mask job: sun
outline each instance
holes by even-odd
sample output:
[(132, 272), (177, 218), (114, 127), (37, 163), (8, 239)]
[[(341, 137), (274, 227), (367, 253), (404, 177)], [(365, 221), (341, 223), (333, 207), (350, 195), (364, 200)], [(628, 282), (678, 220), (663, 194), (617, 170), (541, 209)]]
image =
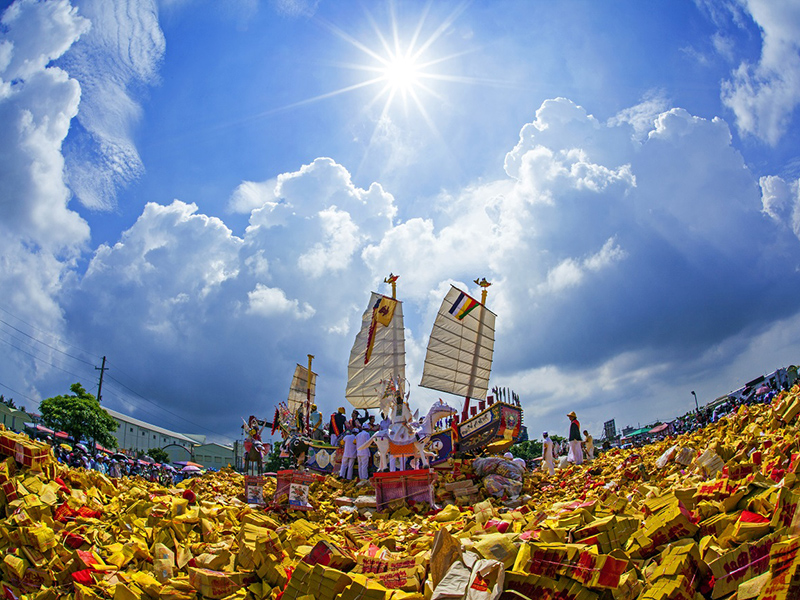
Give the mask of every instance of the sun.
[(443, 100), (437, 88), (440, 82), (473, 83), (470, 78), (456, 76), (442, 71), (442, 66), (448, 61), (464, 54), (464, 52), (445, 54), (438, 52), (441, 48), (443, 39), (465, 7), (466, 3), (460, 5), (440, 21), (430, 19), (431, 2), (422, 10), (415, 25), (407, 28), (402, 25), (396, 15), (394, 2), (389, 1), (389, 22), (381, 27), (369, 12), (365, 12), (372, 29), (372, 41), (357, 38), (332, 23), (320, 21), (327, 29), (363, 54), (359, 62), (338, 65), (367, 75), (363, 80), (308, 100), (313, 101), (360, 89), (371, 88), (376, 91), (366, 107), (382, 104), (381, 117), (385, 117), (399, 102), (407, 113), (412, 106), (432, 126), (431, 120), (424, 102), (434, 97)]
[(420, 66), (412, 56), (397, 54), (398, 55), (390, 56), (383, 70), (383, 78), (391, 89), (397, 92), (408, 93), (415, 89), (420, 82)]
[[(499, 85), (496, 80), (468, 77), (452, 72), (455, 60), (478, 50), (477, 48), (450, 50), (453, 39), (448, 39), (454, 28), (454, 23), (469, 4), (466, 0), (458, 5), (447, 15), (440, 18), (431, 18), (434, 2), (430, 0), (419, 14), (415, 24), (403, 22), (397, 17), (394, 0), (388, 0), (388, 22), (379, 25), (367, 8), (364, 15), (371, 26), (372, 33), (351, 34), (335, 24), (319, 17), (315, 19), (317, 23), (358, 51), (360, 56), (347, 62), (331, 61), (332, 66), (364, 74), (363, 79), (356, 79), (342, 87), (268, 111), (276, 112), (314, 103), (344, 94), (367, 90), (374, 90), (372, 97), (367, 99), (363, 111), (375, 124), (374, 137), (384, 123), (393, 121), (391, 114), (401, 109), (409, 124), (414, 117), (420, 117), (434, 135), (439, 136), (434, 116), (436, 107), (448, 105), (446, 84)], [(372, 114), (375, 108), (378, 114)]]

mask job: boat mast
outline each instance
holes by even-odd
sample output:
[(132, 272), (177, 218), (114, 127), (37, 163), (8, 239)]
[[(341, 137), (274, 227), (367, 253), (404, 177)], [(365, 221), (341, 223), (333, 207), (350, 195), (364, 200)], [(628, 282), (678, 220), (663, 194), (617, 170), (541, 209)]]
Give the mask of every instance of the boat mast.
[(473, 391), (474, 382), (478, 364), (479, 354), (477, 350), (480, 346), (480, 341), (483, 334), (485, 306), (488, 294), (488, 287), (492, 285), (485, 277), (480, 280), (477, 279), (473, 281), (482, 288), (478, 320), (478, 325), (476, 337), (476, 351), (473, 357), (469, 381), (469, 385), (462, 412), (462, 422), (469, 418), (469, 409), (470, 401)]
[(306, 408), (304, 417), (305, 419), (305, 429), (307, 433), (310, 426), (310, 417), (311, 393), (312, 361), (315, 355), (308, 354), (307, 388), (306, 391)]
[(384, 279), (384, 283), (391, 284), (392, 290), (392, 299), (396, 299), (396, 282), (400, 275), (395, 275), (392, 273), (390, 273), (389, 276)]
[[(401, 381), (397, 373), (398, 371), (397, 356), (395, 353), (392, 360), (392, 373), (391, 378), (394, 379), (396, 378), (399, 391), (403, 395), (403, 389), (404, 381)], [(396, 301), (396, 283), (399, 278), (399, 275), (395, 275), (390, 272), (389, 276), (384, 279), (384, 283), (387, 283), (391, 285), (392, 293), (392, 299)], [(392, 342), (395, 347), (397, 343), (397, 332), (394, 328), (392, 331)]]

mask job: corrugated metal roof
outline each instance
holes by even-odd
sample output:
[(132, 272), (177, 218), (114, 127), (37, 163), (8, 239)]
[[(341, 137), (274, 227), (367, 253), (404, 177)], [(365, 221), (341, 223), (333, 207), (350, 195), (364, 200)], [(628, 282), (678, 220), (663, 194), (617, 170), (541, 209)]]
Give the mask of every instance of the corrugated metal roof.
[(122, 421), (163, 435), (167, 435), (176, 438), (194, 445), (198, 442), (184, 434), (179, 433), (139, 420), (132, 417), (104, 407), (105, 410), (114, 418), (119, 421)]
[(649, 427), (645, 427), (643, 428), (637, 429), (631, 432), (624, 436), (626, 438), (632, 437), (638, 435), (644, 434), (649, 432), (651, 428)]

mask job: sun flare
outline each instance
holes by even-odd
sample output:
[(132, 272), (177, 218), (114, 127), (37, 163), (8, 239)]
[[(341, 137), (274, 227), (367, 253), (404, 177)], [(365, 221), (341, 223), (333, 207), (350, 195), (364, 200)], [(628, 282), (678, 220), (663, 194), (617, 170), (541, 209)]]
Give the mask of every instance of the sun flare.
[(403, 93), (407, 93), (415, 89), (419, 85), (420, 66), (412, 57), (399, 54), (390, 57), (383, 71), (383, 78), (392, 89)]

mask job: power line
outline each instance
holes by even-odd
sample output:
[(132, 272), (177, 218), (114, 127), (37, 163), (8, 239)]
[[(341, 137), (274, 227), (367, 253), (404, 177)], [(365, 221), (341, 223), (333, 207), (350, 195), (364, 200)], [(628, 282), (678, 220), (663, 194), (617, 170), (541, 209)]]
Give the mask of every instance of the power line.
[(49, 344), (34, 337), (15, 327), (9, 323), (1, 319), (0, 318), (0, 323), (4, 324), (25, 336), (56, 351), (69, 357), (84, 363), (91, 366), (95, 366), (93, 364), (78, 357), (73, 356)]
[(36, 402), (36, 400), (22, 393), (17, 391), (12, 388), (1, 382), (0, 381), (0, 386), (1, 386), (9, 390), (13, 393), (23, 397), (24, 398), (32, 402)]
[(35, 360), (41, 362), (61, 371), (68, 374), (78, 378), (79, 379), (85, 379), (85, 377), (74, 373), (41, 358), (34, 355), (27, 351), (12, 344), (6, 340), (0, 338), (0, 342), (2, 342), (23, 353), (26, 354)]
[(109, 374), (107, 377), (123, 387), (143, 400), (155, 406), (159, 409), (185, 422), (205, 430), (211, 433), (225, 437), (230, 437), (199, 424), (195, 423), (184, 417), (165, 408), (164, 407), (140, 394)]
[[(29, 323), (0, 305), (0, 310), (29, 327), (33, 330), (48, 336), (57, 342), (65, 346), (68, 346), (84, 353), (84, 354), (91, 355), (91, 353), (87, 352), (83, 349), (75, 345), (61, 339), (53, 333), (42, 330)], [(94, 357), (98, 359), (100, 357)]]
[[(137, 392), (108, 373), (107, 377), (121, 386), (137, 397), (179, 420), (221, 437), (231, 437), (203, 426), (167, 409)], [(101, 371), (101, 379), (103, 371), (108, 369), (105, 365), (105, 357), (101, 357), (104, 365), (98, 368), (92, 363), (63, 351), (35, 337), (28, 334), (0, 318), (0, 322), (34, 341), (43, 345), (72, 359)], [(79, 379), (95, 381), (96, 375), (79, 375), (31, 353), (1, 338), (0, 341), (40, 362), (50, 366)], [(59, 343), (76, 349), (88, 356), (92, 355), (76, 345), (65, 342), (53, 334), (39, 329), (0, 306), (0, 311), (4, 312), (37, 332), (50, 337)], [(10, 338), (27, 345), (33, 349), (37, 347), (6, 332)], [(130, 397), (127, 401), (132, 404), (139, 410), (152, 415), (149, 411), (144, 410)], [(134, 380), (134, 378), (115, 366), (116, 370)], [(112, 394), (122, 402), (126, 401), (123, 397)], [(25, 396), (32, 401), (36, 401)]]

